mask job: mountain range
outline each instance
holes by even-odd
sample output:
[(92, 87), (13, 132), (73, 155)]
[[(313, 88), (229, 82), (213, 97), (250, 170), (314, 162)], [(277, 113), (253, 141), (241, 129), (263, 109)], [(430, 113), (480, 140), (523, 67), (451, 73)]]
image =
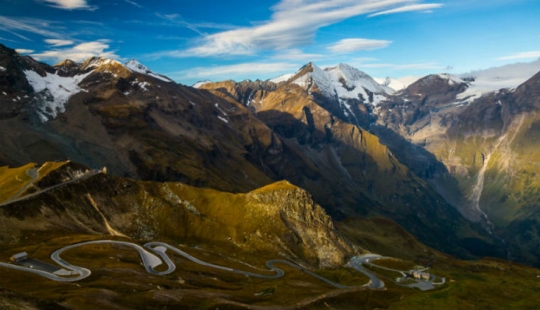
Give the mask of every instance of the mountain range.
[[(44, 240), (40, 235), (113, 235), (145, 240), (160, 238), (167, 241), (210, 245), (232, 252), (279, 255), (318, 268), (337, 268), (358, 252), (374, 249), (418, 261), (429, 248), (431, 264), (438, 259), (496, 257), (537, 267), (540, 257), (539, 210), (540, 186), (536, 177), (540, 172), (540, 150), (537, 132), (540, 128), (540, 60), (533, 65), (496, 68), (461, 75), (439, 74), (400, 80), (376, 79), (346, 64), (323, 69), (310, 62), (296, 72), (273, 80), (202, 82), (190, 87), (177, 83), (133, 60), (123, 64), (115, 60), (93, 57), (81, 63), (66, 60), (51, 67), (0, 44), (0, 168), (4, 190), (0, 190), (3, 230), (0, 235), (3, 244), (21, 247), (29, 235), (36, 245)], [(99, 174), (78, 184), (70, 184), (53, 191), (41, 191), (93, 170), (105, 169), (108, 174)], [(12, 180), (28, 178), (27, 169), (39, 169), (41, 177), (28, 190)], [(20, 201), (14, 198), (37, 191), (35, 195)]]

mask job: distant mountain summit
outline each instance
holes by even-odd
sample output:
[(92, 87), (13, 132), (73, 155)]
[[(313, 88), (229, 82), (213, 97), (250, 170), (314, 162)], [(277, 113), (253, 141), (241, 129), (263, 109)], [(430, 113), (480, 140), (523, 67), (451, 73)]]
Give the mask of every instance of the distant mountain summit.
[(139, 62), (135, 59), (132, 59), (125, 64), (125, 67), (131, 70), (139, 73), (148, 75), (166, 82), (174, 82), (174, 81), (163, 75), (155, 73)]
[(378, 103), (394, 93), (391, 88), (381, 85), (368, 75), (361, 71), (346, 64), (340, 64), (334, 67), (322, 69), (311, 63), (302, 68), (298, 73), (288, 81), (300, 86), (310, 92), (316, 88), (318, 91), (329, 99), (336, 99), (342, 104), (346, 104), (350, 99), (357, 100), (364, 104), (378, 105)]

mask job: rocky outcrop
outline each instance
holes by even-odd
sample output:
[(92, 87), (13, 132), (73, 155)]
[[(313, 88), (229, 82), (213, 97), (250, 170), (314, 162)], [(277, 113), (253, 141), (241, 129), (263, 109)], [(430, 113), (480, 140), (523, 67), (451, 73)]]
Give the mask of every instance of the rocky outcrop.
[(353, 245), (341, 235), (335, 227), (332, 220), (326, 213), (322, 207), (316, 204), (310, 194), (303, 190), (292, 185), (285, 181), (283, 181), (249, 193), (248, 198), (267, 206), (274, 217), (279, 216), (280, 221), (290, 230), (280, 238), (283, 246), (295, 255), (316, 263), (320, 266), (340, 266), (355, 252)]

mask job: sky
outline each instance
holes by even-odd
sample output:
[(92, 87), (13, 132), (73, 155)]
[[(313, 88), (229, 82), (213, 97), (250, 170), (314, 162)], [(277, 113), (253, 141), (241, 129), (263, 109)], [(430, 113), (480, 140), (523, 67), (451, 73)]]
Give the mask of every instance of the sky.
[(324, 67), (346, 63), (376, 77), (422, 76), (433, 73), (461, 73), (513, 63), (534, 61), (540, 57), (540, 0), (262, 0), (106, 0), (0, 0), (0, 43), (46, 63), (53, 64), (68, 58), (80, 62), (94, 55), (125, 61), (135, 58), (155, 72), (166, 75), (178, 82), (187, 85), (203, 80), (218, 81), (222, 80), (267, 79), (294, 72), (309, 62)]

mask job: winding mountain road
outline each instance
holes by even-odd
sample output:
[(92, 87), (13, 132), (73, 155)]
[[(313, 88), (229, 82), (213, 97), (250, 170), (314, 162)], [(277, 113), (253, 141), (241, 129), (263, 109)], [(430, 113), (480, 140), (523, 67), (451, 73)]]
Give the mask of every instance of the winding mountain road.
[(363, 268), (362, 264), (368, 263), (370, 259), (378, 259), (383, 257), (377, 254), (365, 254), (357, 257), (353, 257), (347, 265), (361, 272), (370, 278), (370, 282), (368, 282), (368, 287), (372, 289), (381, 289), (385, 287), (384, 282), (377, 277), (367, 269)]
[[(276, 279), (284, 276), (285, 272), (281, 269), (275, 266), (275, 264), (283, 264), (300, 270), (330, 285), (340, 289), (358, 288), (359, 287), (380, 288), (385, 287), (375, 276), (371, 275), (370, 280), (367, 284), (358, 286), (346, 286), (332, 281), (286, 260), (269, 260), (265, 265), (275, 274), (259, 274), (222, 266), (203, 261), (183, 251), (168, 244), (160, 242), (150, 242), (142, 246), (130, 242), (107, 240), (97, 240), (84, 242), (71, 245), (59, 249), (51, 254), (51, 259), (59, 265), (63, 267), (59, 272), (52, 273), (41, 270), (34, 269), (7, 263), (0, 263), (0, 267), (4, 267), (37, 274), (52, 280), (62, 282), (75, 282), (89, 277), (92, 273), (89, 269), (73, 265), (61, 258), (60, 254), (71, 249), (94, 244), (104, 244), (121, 245), (135, 249), (139, 254), (146, 271), (151, 274), (158, 275), (166, 275), (175, 271), (176, 267), (166, 252), (168, 250), (198, 264), (217, 269), (252, 277), (267, 279)], [(155, 268), (164, 262), (168, 266), (167, 270), (161, 271), (156, 271)], [(363, 271), (362, 272), (369, 276), (369, 272)], [(68, 277), (61, 276), (58, 274), (67, 275)]]

